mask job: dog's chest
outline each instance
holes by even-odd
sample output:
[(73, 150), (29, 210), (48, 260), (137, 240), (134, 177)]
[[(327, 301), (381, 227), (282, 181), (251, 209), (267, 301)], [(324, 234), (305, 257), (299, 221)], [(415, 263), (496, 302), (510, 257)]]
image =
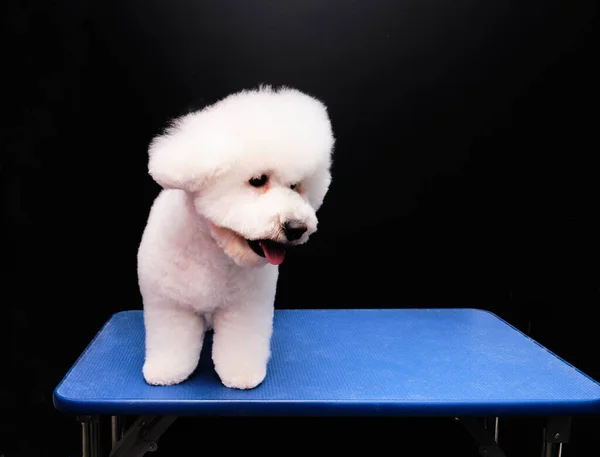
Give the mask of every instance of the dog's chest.
[(224, 261), (209, 253), (193, 249), (190, 249), (173, 259), (169, 277), (166, 282), (170, 283), (172, 289), (177, 295), (179, 300), (185, 302), (200, 311), (209, 312), (226, 305), (238, 297), (249, 282), (248, 272), (229, 261)]

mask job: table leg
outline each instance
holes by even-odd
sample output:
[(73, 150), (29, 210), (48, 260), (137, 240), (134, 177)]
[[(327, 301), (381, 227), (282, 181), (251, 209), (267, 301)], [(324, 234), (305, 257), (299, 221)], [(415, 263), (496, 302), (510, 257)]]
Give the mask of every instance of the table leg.
[(550, 417), (544, 430), (543, 434), (542, 457), (562, 457), (563, 444), (568, 442), (570, 435), (571, 418), (567, 416), (563, 417)]
[[(459, 421), (466, 429), (479, 445), (479, 454), (483, 457), (506, 457), (504, 453), (495, 440), (493, 435), (488, 432), (485, 427), (476, 417), (456, 417), (455, 420)], [(494, 423), (498, 423), (495, 420)]]
[(562, 455), (562, 443), (548, 443), (545, 447), (543, 457), (561, 457)]
[(122, 419), (120, 416), (111, 416), (111, 448), (114, 449), (121, 438), (123, 434)]
[(499, 417), (495, 417), (494, 420), (494, 439), (496, 443), (498, 443), (499, 435)]
[(493, 431), (494, 440), (497, 444), (498, 443), (499, 431), (499, 417), (485, 417), (484, 420), (484, 428), (489, 431), (491, 428)]
[(176, 416), (140, 416), (129, 428), (118, 441), (116, 445), (110, 453), (110, 457), (143, 457), (146, 453), (156, 451), (158, 447), (157, 441), (176, 419)]
[(90, 457), (90, 438), (89, 421), (85, 420), (81, 420), (82, 431), (82, 435), (81, 439), (82, 447), (82, 457)]
[(82, 435), (81, 439), (82, 447), (82, 457), (102, 457), (101, 448), (101, 442), (99, 418), (96, 416), (82, 416), (78, 417), (82, 427)]
[(90, 457), (100, 457), (99, 442), (99, 424), (95, 416), (90, 422)]

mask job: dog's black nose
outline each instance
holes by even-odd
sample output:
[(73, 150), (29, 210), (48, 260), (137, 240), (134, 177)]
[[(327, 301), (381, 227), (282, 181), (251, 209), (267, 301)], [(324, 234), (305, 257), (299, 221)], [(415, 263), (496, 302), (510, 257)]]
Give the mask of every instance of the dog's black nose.
[(296, 220), (289, 220), (291, 221), (286, 221), (283, 225), (284, 232), (286, 237), (289, 241), (295, 241), (301, 238), (303, 234), (307, 231), (307, 226), (300, 221)]

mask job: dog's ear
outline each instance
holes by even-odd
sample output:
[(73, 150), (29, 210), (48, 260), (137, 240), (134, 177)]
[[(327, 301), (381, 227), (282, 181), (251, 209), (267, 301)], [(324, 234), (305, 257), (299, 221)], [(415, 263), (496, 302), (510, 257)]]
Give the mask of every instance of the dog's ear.
[(306, 186), (307, 192), (307, 197), (309, 202), (315, 211), (319, 210), (329, 189), (332, 179), (330, 167), (331, 166), (330, 161), (327, 165), (319, 168), (303, 182), (303, 186)]
[(182, 133), (174, 129), (170, 129), (165, 134), (155, 137), (150, 144), (148, 152), (149, 156), (148, 167), (148, 171), (151, 177), (164, 189), (178, 189), (190, 192), (198, 191), (203, 180), (203, 173), (201, 173), (201, 166), (193, 148), (186, 141)]

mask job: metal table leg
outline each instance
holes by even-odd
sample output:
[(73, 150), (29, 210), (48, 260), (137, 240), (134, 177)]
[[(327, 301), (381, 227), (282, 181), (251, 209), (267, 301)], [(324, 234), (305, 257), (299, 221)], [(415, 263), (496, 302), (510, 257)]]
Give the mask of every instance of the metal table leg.
[(570, 436), (571, 417), (565, 416), (561, 416), (559, 417), (550, 417), (544, 430), (543, 434), (542, 457), (562, 457), (563, 444), (568, 443)]
[(82, 435), (81, 439), (82, 445), (82, 457), (90, 457), (90, 441), (89, 434), (90, 436), (89, 423), (86, 419), (81, 421), (82, 431)]
[(484, 420), (484, 426), (485, 430), (489, 431), (491, 428), (493, 431), (494, 440), (497, 444), (498, 443), (499, 431), (499, 417), (485, 417)]
[(110, 453), (110, 457), (143, 457), (146, 453), (156, 451), (158, 446), (157, 441), (176, 419), (176, 416), (140, 416), (134, 423), (118, 441)]
[(482, 425), (475, 417), (458, 417), (454, 419), (460, 422), (479, 445), (479, 454), (483, 457), (506, 457), (504, 453), (494, 438), (494, 436), (497, 440), (497, 420), (493, 422), (496, 424), (495, 429), (495, 434), (493, 435), (486, 430), (486, 425)]
[(118, 416), (111, 416), (111, 448), (114, 449), (119, 441), (123, 435), (123, 429), (122, 418)]
[[(124, 418), (119, 416), (111, 416), (111, 457), (141, 457), (147, 453), (157, 450), (157, 442), (160, 437), (177, 418), (173, 416), (140, 416), (126, 432), (124, 428)], [(102, 442), (100, 417), (87, 415), (88, 416), (78, 416), (77, 420), (81, 423), (82, 431), (81, 441), (82, 445), (82, 457), (105, 457), (102, 444), (109, 445)]]
[(81, 416), (77, 419), (81, 422), (82, 430), (82, 457), (102, 457), (101, 442), (101, 436), (99, 420), (98, 416)]

